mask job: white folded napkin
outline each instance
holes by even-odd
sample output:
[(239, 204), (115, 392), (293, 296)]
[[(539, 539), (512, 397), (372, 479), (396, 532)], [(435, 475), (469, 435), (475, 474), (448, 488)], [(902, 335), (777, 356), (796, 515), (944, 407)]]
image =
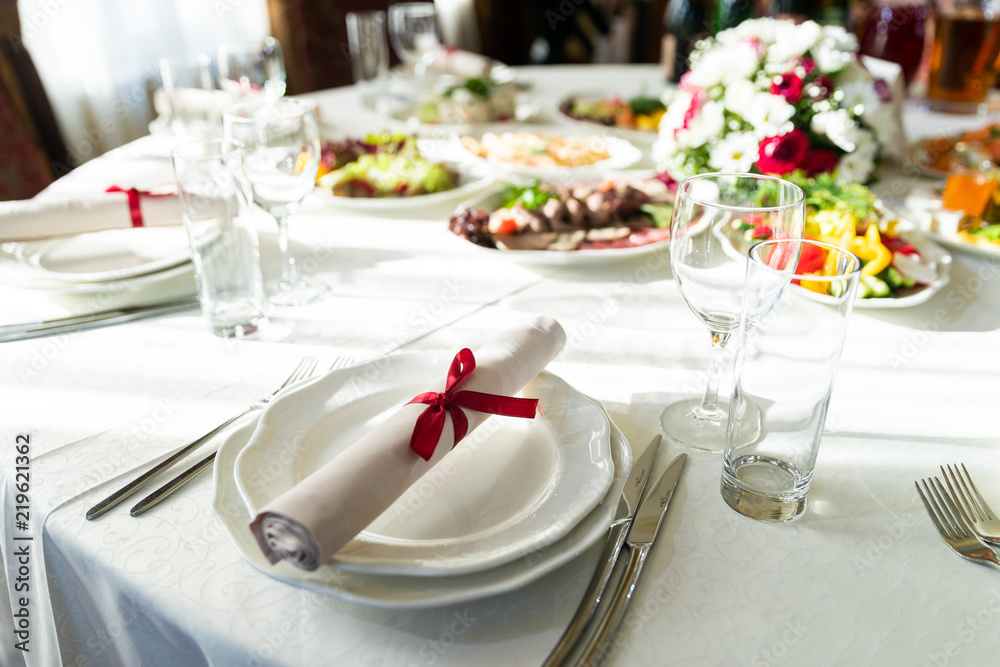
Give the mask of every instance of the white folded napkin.
[[(129, 194), (125, 192), (97, 192), (97, 193), (66, 198), (51, 196), (19, 201), (0, 202), (0, 242), (23, 241), (136, 226), (129, 203)], [(174, 194), (152, 196), (140, 194), (139, 199), (142, 226), (180, 225), (182, 221), (179, 198)]]
[(488, 57), (462, 49), (448, 46), (438, 45), (433, 48), (422, 58), (428, 70), (437, 71), (463, 78), (470, 78), (484, 76), (489, 74), (496, 62)]
[[(250, 527), (263, 552), (273, 564), (283, 559), (304, 570), (316, 570), (388, 508), (414, 483), (442, 459), (454, 447), (454, 433), (450, 415), (446, 420), (441, 436), (430, 460), (426, 461), (409, 448), (417, 418), (429, 407), (423, 404), (407, 404), (332, 460), (261, 509)], [(563, 349), (566, 334), (555, 319), (540, 317), (529, 324), (502, 331), (475, 352), (476, 367), (460, 389), (511, 397), (540, 372)], [(465, 408), (470, 433), (490, 415)], [(441, 380), (431, 391), (443, 391), (448, 368), (441, 368)]]

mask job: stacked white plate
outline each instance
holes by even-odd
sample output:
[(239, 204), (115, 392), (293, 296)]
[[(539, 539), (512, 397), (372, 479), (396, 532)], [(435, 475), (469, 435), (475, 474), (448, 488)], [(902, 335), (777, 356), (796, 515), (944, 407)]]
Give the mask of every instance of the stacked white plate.
[(186, 234), (182, 226), (108, 230), (43, 240), (0, 244), (0, 282), (22, 287), (66, 294), (80, 294), (137, 288), (193, 274)]
[(364, 433), (434, 382), (450, 362), (450, 355), (407, 353), (331, 372), (288, 391), (271, 402), (260, 417), (233, 430), (221, 445), (215, 462), (213, 508), (240, 554), (262, 572), (278, 580), (352, 601), (390, 607), (420, 607), (463, 601), (512, 590), (540, 577), (578, 555), (606, 535), (631, 465), (631, 448), (600, 406), (550, 373), (539, 374), (521, 393), (540, 398), (541, 414), (532, 420), (493, 417), (471, 434), (340, 552), (334, 561), (311, 573), (285, 563), (269, 564), (248, 528), (259, 508), (335, 457)]

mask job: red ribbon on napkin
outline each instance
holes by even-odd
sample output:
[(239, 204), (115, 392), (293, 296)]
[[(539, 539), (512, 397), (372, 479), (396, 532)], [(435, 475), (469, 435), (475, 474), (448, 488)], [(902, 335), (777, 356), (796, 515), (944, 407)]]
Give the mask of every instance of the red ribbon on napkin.
[(133, 228), (139, 228), (144, 226), (141, 209), (141, 196), (149, 196), (154, 197), (169, 196), (173, 193), (156, 193), (149, 191), (140, 190), (134, 187), (126, 189), (116, 185), (112, 185), (105, 190), (106, 193), (115, 193), (119, 192), (127, 194), (129, 209)]
[(452, 418), (456, 444), (466, 436), (468, 429), (468, 419), (461, 408), (466, 408), (490, 414), (534, 419), (539, 399), (509, 397), (467, 390), (458, 391), (459, 387), (464, 383), (475, 369), (476, 363), (472, 351), (466, 348), (458, 352), (451, 363), (445, 390), (441, 392), (428, 392), (418, 395), (408, 403), (422, 403), (430, 406), (418, 417), (409, 447), (425, 460), (430, 460), (443, 431), (446, 413), (450, 413)]

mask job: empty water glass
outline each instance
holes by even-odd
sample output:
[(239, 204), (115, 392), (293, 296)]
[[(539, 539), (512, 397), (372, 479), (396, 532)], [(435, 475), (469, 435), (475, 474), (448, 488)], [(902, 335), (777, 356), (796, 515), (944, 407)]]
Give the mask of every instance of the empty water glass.
[(179, 191), (183, 223), (188, 234), (203, 315), (210, 330), (217, 335), (225, 337), (240, 337), (254, 333), (266, 323), (257, 232), (252, 219), (252, 205), (250, 185), (246, 175), (245, 153), (240, 143), (222, 140), (187, 142), (172, 150), (171, 157)]
[[(772, 522), (788, 521), (801, 515), (805, 507), (839, 361), (858, 286), (861, 264), (855, 255), (839, 247), (811, 240), (766, 240), (750, 249), (740, 320), (734, 391), (730, 402), (721, 489), (724, 500), (739, 513), (754, 519)], [(821, 258), (821, 270), (808, 274), (797, 271), (798, 257)]]

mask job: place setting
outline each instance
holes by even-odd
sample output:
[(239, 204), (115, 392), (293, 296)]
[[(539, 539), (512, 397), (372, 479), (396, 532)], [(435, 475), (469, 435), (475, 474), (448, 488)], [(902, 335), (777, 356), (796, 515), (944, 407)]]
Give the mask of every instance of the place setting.
[[(9, 522), (3, 555), (10, 611), (0, 623), (19, 643), (0, 644), (0, 663), (28, 667), (71, 664), (439, 665), (986, 664), (995, 645), (1000, 537), (993, 415), (996, 332), (988, 315), (1000, 301), (992, 259), (1000, 208), (995, 92), (949, 104), (955, 73), (936, 53), (953, 49), (943, 0), (918, 19), (936, 28), (920, 70), (867, 31), (896, 39), (917, 17), (881, 1), (865, 20), (809, 7), (799, 21), (722, 3), (701, 21), (670, 4), (661, 18), (639, 3), (552, 6), (411, 2), (333, 12), (275, 6), (269, 17), (234, 6), (167, 50), (150, 46), (143, 82), (150, 134), (100, 155), (31, 198), (0, 203), (0, 297), (12, 304), (0, 325), (4, 399), (11, 415), (0, 473)], [(0, 75), (0, 113), (9, 90)]]

